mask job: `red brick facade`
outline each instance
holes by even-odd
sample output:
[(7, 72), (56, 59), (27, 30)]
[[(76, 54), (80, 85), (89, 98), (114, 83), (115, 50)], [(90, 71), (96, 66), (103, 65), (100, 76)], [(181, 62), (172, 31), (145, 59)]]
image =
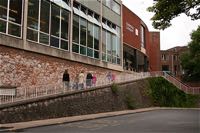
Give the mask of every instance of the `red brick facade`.
[[(131, 11), (126, 7), (123, 4), (123, 43), (124, 43), (139, 50), (141, 49), (141, 44), (140, 46), (141, 41), (140, 36), (140, 30), (141, 22), (140, 18)], [(138, 34), (136, 33), (138, 30)]]
[(150, 32), (150, 43), (149, 54), (150, 70), (151, 71), (161, 71), (161, 61), (160, 56), (161, 58), (160, 51), (160, 33), (158, 32)]
[[(144, 57), (147, 57), (148, 67), (148, 71), (159, 71), (161, 70), (160, 59), (160, 33), (158, 32), (150, 32), (148, 29), (148, 28), (144, 22), (135, 14), (125, 6), (123, 4), (123, 45), (126, 45), (130, 47), (128, 48), (132, 48), (135, 49), (138, 53), (142, 53)], [(141, 27), (144, 27), (144, 43), (145, 46), (144, 49), (141, 45), (141, 35), (142, 35), (141, 31)], [(135, 60), (140, 60), (141, 56), (137, 59)]]
[(182, 53), (188, 50), (189, 49), (185, 46), (181, 47), (176, 47), (166, 50), (161, 50), (161, 66), (163, 71), (169, 71), (174, 75), (178, 77), (182, 75), (183, 73), (183, 71), (180, 64), (180, 57), (181, 53)]

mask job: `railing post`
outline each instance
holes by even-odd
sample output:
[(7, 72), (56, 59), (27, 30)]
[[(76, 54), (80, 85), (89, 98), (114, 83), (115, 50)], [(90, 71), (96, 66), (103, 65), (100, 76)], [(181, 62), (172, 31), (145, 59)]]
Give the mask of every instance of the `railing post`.
[(24, 99), (26, 99), (26, 95), (27, 91), (25, 86), (24, 95)]
[(37, 99), (37, 86), (36, 88), (36, 95), (35, 95)]
[(11, 100), (13, 103), (14, 99), (14, 96), (12, 95)]

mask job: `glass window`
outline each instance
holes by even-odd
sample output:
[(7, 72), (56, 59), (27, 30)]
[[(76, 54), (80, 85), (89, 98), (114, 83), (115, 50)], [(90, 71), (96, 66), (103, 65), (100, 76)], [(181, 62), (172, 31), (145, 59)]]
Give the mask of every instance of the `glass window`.
[(49, 35), (48, 35), (41, 33), (40, 34), (40, 43), (47, 44), (49, 44)]
[(107, 31), (103, 30), (102, 35), (102, 50), (105, 54), (106, 52), (106, 32)]
[(79, 53), (79, 45), (73, 43), (72, 50), (74, 52)]
[(105, 53), (102, 53), (102, 60), (106, 61), (107, 57)]
[(93, 49), (87, 48), (87, 56), (92, 57), (93, 57)]
[(141, 47), (145, 48), (145, 30), (144, 26), (141, 26)]
[(99, 51), (94, 51), (94, 58), (95, 58), (99, 59)]
[(116, 45), (117, 45), (116, 35), (112, 34), (112, 55), (116, 56), (116, 47), (117, 49)]
[(88, 37), (87, 40), (87, 45), (88, 47), (93, 48), (93, 24), (92, 24), (88, 22), (88, 27), (87, 31), (88, 35), (87, 33)]
[(61, 37), (65, 39), (68, 39), (68, 27), (69, 15), (68, 11), (64, 10), (61, 10), (62, 13), (60, 14), (62, 15), (61, 20), (61, 28), (62, 26), (61, 31)]
[(38, 42), (36, 41), (38, 41), (38, 32), (33, 30), (27, 29), (27, 39), (34, 41)]
[(99, 50), (99, 40), (100, 32), (100, 28), (98, 26), (94, 25), (94, 49)]
[(107, 50), (107, 54), (111, 54), (111, 44), (112, 46), (111, 41), (111, 33), (109, 32), (107, 32), (107, 39), (106, 37), (107, 43), (106, 42)]
[(7, 12), (8, 0), (0, 0), (0, 18), (2, 18), (6, 20), (7, 18)]
[(86, 55), (86, 47), (80, 46), (80, 54), (85, 55)]
[(111, 62), (111, 55), (107, 54), (107, 61), (110, 62)]
[(113, 11), (120, 15), (121, 10), (120, 9), (120, 4), (119, 4), (113, 0), (112, 0), (112, 4), (110, 5), (113, 7), (111, 7)]
[(1, 20), (0, 21), (0, 32), (6, 33), (6, 22)]
[(9, 12), (9, 21), (15, 22), (16, 23), (21, 24), (22, 9), (22, 0), (10, 0), (10, 5), (9, 9), (10, 7)]
[[(21, 37), (21, 28), (22, 30), (21, 26), (22, 12), (22, 0), (0, 0), (0, 18), (3, 20), (0, 20), (0, 32), (1, 32), (15, 36), (20, 37)], [(9, 12), (7, 15), (7, 11), (9, 11)], [(8, 4), (9, 2), (9, 5)], [(8, 8), (9, 7), (9, 10)], [(8, 15), (9, 14), (9, 17)]]
[(69, 0), (61, 0), (64, 2), (68, 5), (69, 5)]
[(40, 31), (47, 33), (49, 33), (49, 21), (50, 7), (50, 3), (48, 1), (44, 0), (42, 0), (41, 3), (40, 19)]
[(117, 58), (115, 57), (112, 58), (112, 63), (116, 64), (117, 60)]
[(59, 37), (60, 29), (60, 8), (57, 6), (53, 4), (52, 3), (51, 10), (51, 34), (55, 36)]
[(73, 15), (73, 42), (79, 43), (79, 17), (77, 15)]
[(35, 0), (29, 0), (28, 3), (28, 18), (27, 22), (28, 20), (28, 25), (27, 26), (34, 29), (38, 29), (38, 21), (39, 7), (39, 1)]
[(68, 50), (68, 41), (61, 40), (61, 48), (67, 50)]
[(110, 8), (111, 8), (111, 0), (105, 0), (106, 6)]
[(118, 36), (116, 42), (117, 40), (117, 52), (116, 50), (117, 57), (121, 58), (120, 57), (120, 53), (121, 47), (120, 43), (121, 45), (120, 38)]
[(54, 37), (51, 37), (51, 44), (50, 42), (51, 46), (59, 48), (59, 39)]
[(84, 19), (80, 18), (80, 41), (81, 45), (87, 46), (86, 45), (86, 38), (87, 34), (86, 36), (87, 25), (87, 21)]
[(8, 34), (20, 37), (21, 35), (21, 27), (17, 25), (10, 23), (8, 25)]

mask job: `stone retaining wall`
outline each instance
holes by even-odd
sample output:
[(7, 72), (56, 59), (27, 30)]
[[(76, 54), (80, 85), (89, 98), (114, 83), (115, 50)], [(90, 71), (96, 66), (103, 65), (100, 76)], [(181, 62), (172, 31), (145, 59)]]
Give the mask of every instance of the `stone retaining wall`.
[(118, 85), (118, 94), (113, 93), (110, 86), (105, 86), (102, 88), (97, 88), (89, 90), (84, 90), (84, 91), (61, 94), (36, 100), (31, 100), (24, 102), (20, 102), (16, 104), (11, 104), (0, 108), (0, 122), (1, 124), (5, 123), (9, 123), (25, 121), (29, 121), (42, 119), (57, 118), (61, 117), (70, 116), (89, 114), (104, 112), (124, 110), (124, 109), (128, 109), (127, 102), (127, 96), (131, 97), (134, 101), (133, 104), (135, 108), (148, 107), (152, 106), (151, 101), (150, 103), (150, 98), (145, 95), (146, 90), (148, 86), (148, 80), (139, 80), (136, 81)]

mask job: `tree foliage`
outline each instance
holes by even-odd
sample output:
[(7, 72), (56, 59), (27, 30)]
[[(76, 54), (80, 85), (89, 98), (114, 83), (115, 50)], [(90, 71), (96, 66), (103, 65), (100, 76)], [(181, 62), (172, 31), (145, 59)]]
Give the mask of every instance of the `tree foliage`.
[(193, 40), (189, 43), (188, 47), (189, 45), (189, 51), (185, 53), (181, 56), (181, 64), (185, 72), (185, 75), (188, 80), (195, 81), (200, 81), (200, 27), (199, 25), (198, 29), (191, 34), (191, 40)]
[(156, 1), (153, 6), (152, 6), (147, 9), (150, 13), (151, 12), (155, 13), (151, 20), (153, 20), (153, 22), (152, 24), (155, 29), (161, 29), (163, 30), (170, 26), (171, 26), (171, 20), (176, 17), (180, 15), (181, 13), (185, 13), (186, 15), (191, 17), (192, 20), (195, 20), (200, 19), (200, 0), (153, 0)]

